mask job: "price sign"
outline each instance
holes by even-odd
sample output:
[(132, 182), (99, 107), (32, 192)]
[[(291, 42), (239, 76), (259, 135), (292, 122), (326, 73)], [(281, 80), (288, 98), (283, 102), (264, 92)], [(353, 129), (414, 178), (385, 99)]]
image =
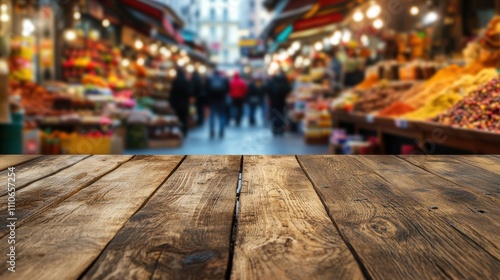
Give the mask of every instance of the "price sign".
[(408, 128), (408, 121), (405, 119), (396, 119), (395, 121), (395, 125), (397, 128), (406, 129)]

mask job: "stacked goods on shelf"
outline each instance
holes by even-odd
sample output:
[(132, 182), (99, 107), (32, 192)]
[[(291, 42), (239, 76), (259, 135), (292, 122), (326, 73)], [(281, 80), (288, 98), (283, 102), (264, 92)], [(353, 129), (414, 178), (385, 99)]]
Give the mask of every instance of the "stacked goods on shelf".
[(180, 129), (180, 122), (176, 116), (157, 116), (157, 117), (150, 119), (148, 125), (148, 148), (172, 148), (180, 146), (182, 143), (183, 137), (182, 133)]
[(332, 130), (332, 125), (331, 118), (330, 114), (328, 110), (328, 106), (326, 101), (318, 101), (320, 102), (309, 103), (306, 110), (305, 117), (303, 121), (304, 128), (305, 142), (308, 144), (328, 144), (329, 140)]
[(492, 68), (488, 68), (483, 70), (476, 75), (470, 75), (466, 74), (461, 76), (460, 78), (438, 92), (437, 92), (430, 97), (422, 107), (415, 111), (405, 115), (406, 118), (414, 120), (424, 120), (433, 118), (450, 108), (454, 105), (470, 92), (472, 91), (480, 85), (496, 77), (498, 74), (496, 70)]
[(41, 150), (43, 154), (57, 155), (60, 154), (110, 154), (113, 140), (113, 132), (103, 133), (98, 131), (94, 131), (86, 133), (77, 133), (79, 132), (68, 133), (60, 131), (55, 131), (51, 132), (42, 132), (42, 146)]
[(65, 81), (73, 83), (80, 83), (84, 75), (91, 74), (106, 77), (110, 76), (111, 70), (117, 68), (121, 57), (121, 53), (119, 49), (113, 47), (107, 43), (95, 40), (79, 37), (72, 43), (66, 46), (64, 51), (63, 74)]
[(27, 116), (42, 116), (46, 115), (52, 111), (52, 109), (54, 98), (46, 89), (32, 82), (21, 82), (13, 80), (10, 80), (8, 89), (9, 95), (13, 96), (17, 96), (21, 101), (20, 105), (24, 110), (24, 114)]
[(339, 111), (350, 112), (353, 110), (354, 104), (358, 101), (359, 97), (359, 91), (352, 90), (348, 90), (341, 93), (341, 95), (333, 100), (330, 107), (332, 111)]
[(329, 93), (328, 87), (319, 84), (309, 83), (298, 83), (292, 95), (290, 95), (287, 101), (291, 108), (288, 112), (289, 118), (295, 123), (299, 122), (304, 119), (306, 108), (309, 102), (316, 102), (320, 98), (322, 98)]
[(483, 130), (498, 133), (500, 133), (500, 77), (497, 77), (488, 82), (469, 94), (447, 111), (433, 119), (433, 121), (443, 124), (462, 128)]
[(26, 37), (13, 37), (11, 43), (11, 49), (9, 59), (10, 80), (25, 81), (32, 81), (34, 77), (33, 68), (34, 46), (33, 44), (34, 38)]
[(495, 67), (495, 68), (500, 67), (500, 16), (497, 15), (492, 19), (488, 25), (484, 35), (479, 41), (481, 48), (479, 52), (479, 61), (486, 66)]

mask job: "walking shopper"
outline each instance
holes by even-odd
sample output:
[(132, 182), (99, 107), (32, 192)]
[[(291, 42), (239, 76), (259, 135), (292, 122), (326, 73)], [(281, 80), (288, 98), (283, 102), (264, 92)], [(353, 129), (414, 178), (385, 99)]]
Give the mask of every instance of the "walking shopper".
[(256, 124), (256, 110), (260, 107), (262, 111), (265, 111), (265, 96), (267, 93), (267, 88), (262, 77), (258, 75), (255, 75), (251, 83), (250, 83), (248, 92), (247, 99), (249, 106), (249, 122), (252, 126)]
[(216, 68), (213, 73), (207, 80), (206, 86), (207, 92), (207, 98), (210, 108), (210, 115), (209, 119), (210, 131), (210, 138), (214, 138), (216, 133), (215, 131), (215, 127), (216, 117), (219, 121), (219, 134), (220, 138), (224, 138), (224, 131), (226, 120), (226, 99), (229, 93), (230, 87), (228, 79), (223, 76)]
[(232, 80), (230, 84), (230, 95), (232, 99), (232, 103), (234, 108), (236, 112), (236, 126), (240, 126), (243, 114), (243, 108), (245, 97), (248, 91), (248, 87), (244, 80), (240, 76), (237, 71), (234, 75)]
[(192, 91), (191, 86), (188, 80), (184, 71), (181, 67), (177, 67), (176, 70), (177, 73), (172, 85), (170, 97), (170, 103), (176, 114), (182, 124), (181, 130), (186, 138), (188, 134), (189, 116), (189, 103), (192, 96)]
[(206, 97), (206, 93), (204, 87), (204, 82), (202, 77), (199, 73), (198, 71), (194, 71), (192, 78), (193, 94), (196, 100), (196, 105), (197, 125), (201, 127), (204, 123), (205, 119), (205, 115)]
[(271, 122), (272, 130), (274, 135), (283, 135), (286, 127), (286, 98), (291, 91), (291, 87), (289, 82), (284, 72), (280, 71), (279, 73), (274, 76), (271, 80), (270, 84), (269, 91)]

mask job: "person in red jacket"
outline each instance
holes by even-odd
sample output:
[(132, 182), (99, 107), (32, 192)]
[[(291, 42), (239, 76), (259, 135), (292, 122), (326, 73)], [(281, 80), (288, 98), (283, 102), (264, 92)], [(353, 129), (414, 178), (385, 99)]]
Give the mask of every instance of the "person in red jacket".
[(230, 83), (230, 95), (232, 100), (232, 104), (236, 112), (236, 126), (240, 126), (243, 113), (243, 107), (245, 98), (248, 91), (248, 87), (244, 80), (240, 76), (238, 72), (236, 72), (233, 77)]

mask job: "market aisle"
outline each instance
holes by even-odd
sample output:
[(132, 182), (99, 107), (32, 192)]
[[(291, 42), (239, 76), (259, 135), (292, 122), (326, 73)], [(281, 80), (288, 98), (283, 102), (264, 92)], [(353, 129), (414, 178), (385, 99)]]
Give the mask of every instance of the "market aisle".
[(181, 147), (177, 148), (169, 149), (126, 150), (125, 154), (146, 155), (144, 154), (160, 155), (164, 154), (177, 155), (191, 155), (195, 154), (212, 155), (221, 155), (242, 154), (246, 155), (259, 154), (265, 155), (276, 154), (299, 155), (312, 154), (328, 154), (328, 146), (310, 146), (305, 144), (301, 134), (287, 133), (283, 136), (279, 137), (274, 137), (271, 131), (268, 127), (264, 127), (261, 123), (254, 127), (249, 126), (247, 120), (244, 120), (240, 129), (232, 125), (226, 128), (224, 139), (215, 138), (209, 140), (209, 129), (207, 124), (202, 127), (191, 130), (188, 136)]

